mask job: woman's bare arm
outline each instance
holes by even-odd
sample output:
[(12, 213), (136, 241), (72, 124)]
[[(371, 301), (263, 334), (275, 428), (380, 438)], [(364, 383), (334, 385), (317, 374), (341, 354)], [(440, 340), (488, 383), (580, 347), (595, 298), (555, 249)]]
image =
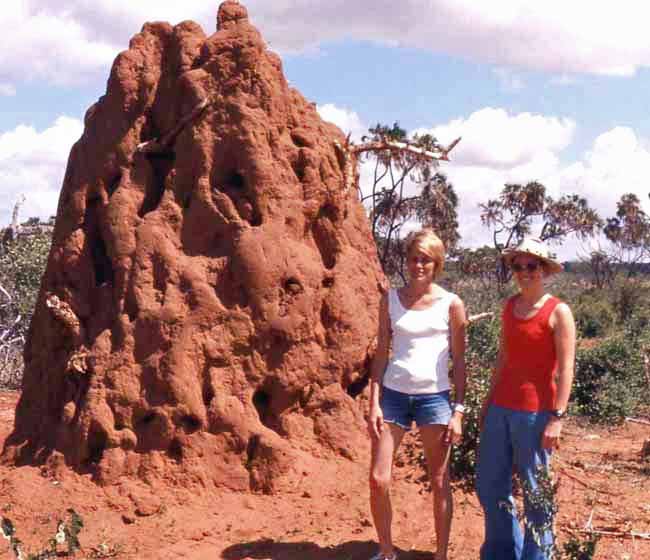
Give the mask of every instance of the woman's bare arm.
[[(462, 404), (465, 398), (466, 382), (465, 348), (466, 344), (466, 339), (465, 335), (467, 321), (464, 305), (461, 299), (456, 296), (452, 301), (449, 309), (450, 325), (450, 347), (452, 359), (454, 390), (455, 401)], [(445, 444), (458, 443), (462, 437), (462, 419), (463, 413), (458, 411), (454, 411), (448, 425), (445, 435)]]
[(381, 384), (388, 360), (390, 344), (390, 320), (388, 306), (388, 293), (383, 293), (381, 298), (379, 312), (377, 336), (377, 347), (371, 363), (370, 392), (370, 408), (368, 422), (368, 428), (371, 436), (378, 438), (380, 433), (383, 428), (383, 414), (379, 405), (379, 400)]
[(456, 402), (463, 403), (465, 397), (466, 383), (466, 367), (465, 360), (466, 338), (466, 329), (467, 319), (464, 304), (460, 298), (456, 297), (452, 302), (450, 308), (450, 341), (455, 399)]
[[(561, 303), (556, 306), (549, 320), (549, 324), (552, 329), (557, 359), (557, 392), (554, 409), (567, 410), (574, 374), (575, 352), (575, 323), (569, 307), (565, 303)], [(552, 416), (546, 426), (542, 439), (542, 448), (551, 449), (557, 446), (562, 428), (562, 419)]]

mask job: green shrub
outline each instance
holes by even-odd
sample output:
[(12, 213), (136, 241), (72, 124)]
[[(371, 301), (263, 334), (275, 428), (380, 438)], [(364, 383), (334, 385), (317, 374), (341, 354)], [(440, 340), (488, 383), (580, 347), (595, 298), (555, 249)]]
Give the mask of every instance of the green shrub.
[(468, 382), (465, 401), (466, 409), (463, 420), (463, 437), (460, 443), (452, 448), (451, 467), (451, 473), (452, 479), (458, 482), (465, 490), (470, 491), (474, 489), (478, 439), (480, 434), (479, 421), (480, 410), (489, 387), (491, 369), (495, 363), (498, 348), (500, 321), (498, 316), (490, 319), (483, 319), (470, 324), (468, 328), (468, 341), (466, 355)]
[(621, 335), (606, 339), (591, 348), (582, 348), (578, 350), (576, 358), (576, 373), (573, 391), (573, 401), (578, 413), (584, 415), (597, 422), (621, 422), (627, 416), (633, 415), (645, 399), (643, 364), (640, 347), (643, 343), (640, 339)]
[(614, 286), (612, 296), (614, 309), (620, 322), (625, 323), (631, 316), (643, 310), (646, 314), (650, 313), (650, 285), (642, 280), (626, 278), (620, 281)]
[(591, 295), (580, 298), (577, 304), (573, 306), (573, 312), (579, 336), (587, 338), (601, 337), (606, 335), (613, 326), (616, 320), (616, 314), (610, 303), (601, 294)]
[(0, 241), (0, 284), (3, 288), (0, 294), (0, 333), (3, 337), (0, 341), (0, 388), (17, 389), (21, 385), (23, 368), (22, 355), (23, 347), (39, 291), (41, 279), (47, 261), (51, 240), (49, 229), (12, 240)]

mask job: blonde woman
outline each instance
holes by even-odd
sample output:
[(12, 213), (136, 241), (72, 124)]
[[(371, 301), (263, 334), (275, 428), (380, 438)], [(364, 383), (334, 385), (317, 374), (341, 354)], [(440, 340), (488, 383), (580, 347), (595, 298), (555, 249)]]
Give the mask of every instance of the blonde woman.
[[(450, 445), (461, 440), (465, 374), (465, 308), (460, 298), (435, 283), (444, 268), (445, 249), (441, 240), (428, 228), (409, 235), (406, 242), (408, 282), (403, 288), (389, 290), (381, 300), (378, 330), (378, 346), (372, 365), (372, 370), (368, 427), (372, 442), (372, 455), (370, 473), (370, 504), (379, 542), (379, 551), (371, 560), (394, 560), (396, 555), (391, 532), (392, 508), (389, 494), (394, 456), (404, 435), (415, 421), (419, 429), (428, 466), (433, 494), (433, 512), (437, 545), (436, 560), (446, 560), (453, 510), (449, 473)], [(450, 398), (449, 355), (453, 359), (454, 403)]]

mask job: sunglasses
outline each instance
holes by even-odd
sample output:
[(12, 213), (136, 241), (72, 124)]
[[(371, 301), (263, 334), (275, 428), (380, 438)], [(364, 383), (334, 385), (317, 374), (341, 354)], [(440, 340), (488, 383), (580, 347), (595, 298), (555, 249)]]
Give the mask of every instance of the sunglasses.
[(517, 263), (511, 263), (511, 269), (515, 272), (521, 272), (525, 270), (531, 273), (536, 271), (541, 267), (541, 263), (537, 262), (529, 262), (524, 265)]

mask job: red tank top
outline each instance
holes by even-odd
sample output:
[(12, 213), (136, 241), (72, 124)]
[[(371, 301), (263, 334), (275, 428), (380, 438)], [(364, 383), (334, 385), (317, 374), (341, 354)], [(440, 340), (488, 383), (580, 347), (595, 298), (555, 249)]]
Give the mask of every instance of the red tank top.
[(553, 333), (549, 325), (549, 317), (561, 300), (551, 295), (533, 317), (526, 319), (517, 318), (514, 314), (514, 302), (518, 296), (514, 296), (506, 302), (502, 316), (502, 328), (504, 353), (501, 374), (494, 391), (492, 400), (493, 404), (511, 409), (534, 412), (553, 409), (555, 405), (556, 390), (555, 375), (557, 364), (557, 359)]

